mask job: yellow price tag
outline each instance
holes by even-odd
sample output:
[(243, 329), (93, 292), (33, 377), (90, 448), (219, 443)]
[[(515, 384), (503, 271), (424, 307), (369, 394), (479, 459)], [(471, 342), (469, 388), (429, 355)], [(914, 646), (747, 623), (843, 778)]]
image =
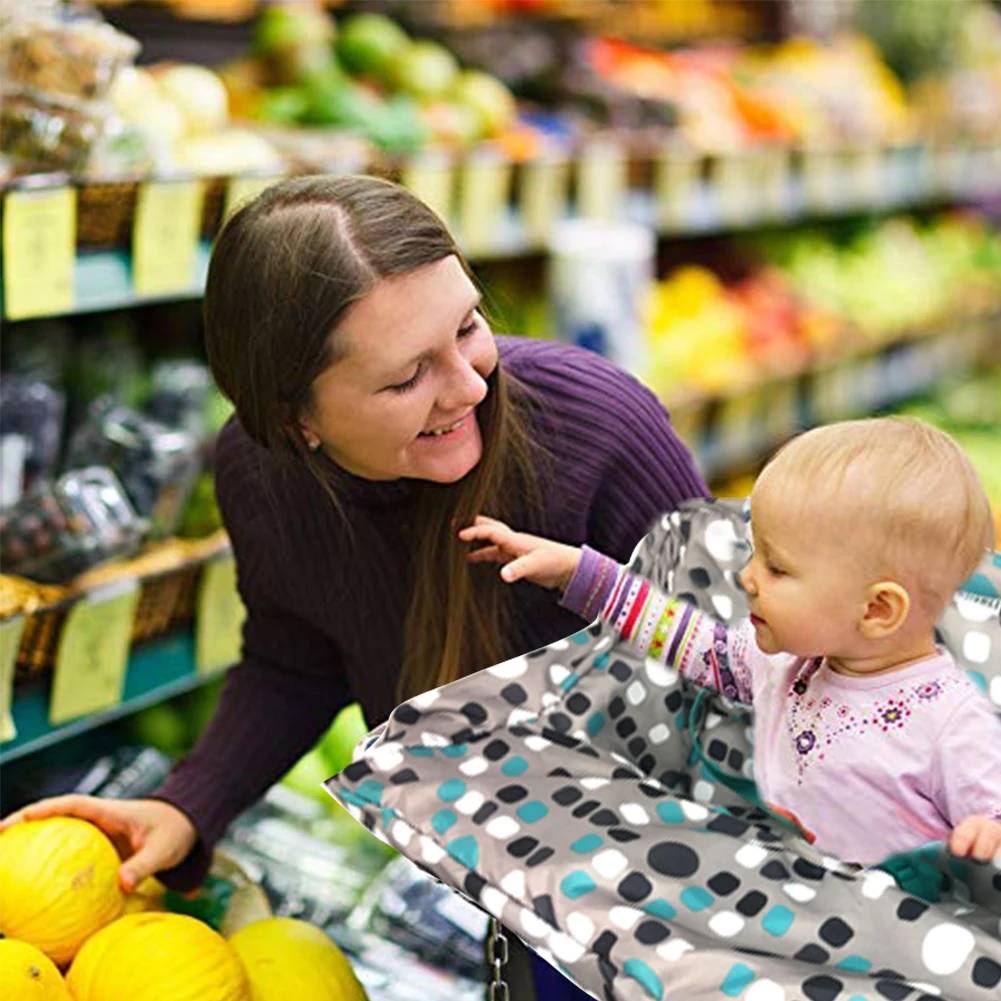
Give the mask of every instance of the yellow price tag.
[(429, 152), (408, 161), (402, 170), (401, 183), (437, 214), (441, 219), (448, 221), (452, 218), (455, 181), (455, 169), (449, 158), (443, 154)]
[(459, 209), (459, 227), (465, 251), (476, 253), (492, 249), (498, 245), (501, 226), (507, 209), (511, 189), (512, 171), (511, 163), (503, 157), (490, 154), (474, 154), (462, 164)]
[(70, 311), (73, 305), (77, 208), (77, 194), (74, 188), (67, 186), (38, 190), (18, 190), (7, 192), (4, 201), (3, 249), (4, 275), (4, 310), (8, 319), (15, 320)]
[(222, 558), (210, 561), (204, 568), (199, 592), (196, 628), (196, 653), (197, 671), (202, 674), (213, 674), (232, 666), (239, 660), (242, 643), (242, 627), (247, 613), (237, 589), (237, 577), (235, 560), (230, 554)]
[(622, 149), (616, 143), (596, 142), (586, 147), (578, 161), (577, 194), (577, 211), (582, 217), (603, 220), (614, 220), (620, 216), (627, 188), (627, 163)]
[(725, 222), (737, 223), (746, 221), (751, 215), (752, 200), (756, 201), (760, 193), (753, 190), (755, 186), (752, 173), (753, 165), (749, 156), (733, 153), (721, 155), (712, 162), (712, 177), (714, 201), (718, 218)]
[(567, 160), (550, 157), (543, 157), (524, 164), (520, 204), (520, 209), (526, 232), (532, 245), (544, 245), (554, 225), (566, 215), (569, 172)]
[(201, 181), (163, 182), (147, 182), (139, 187), (133, 232), (133, 285), (139, 295), (163, 295), (191, 290), (195, 282), (195, 267), (205, 187)]
[(25, 626), (24, 616), (17, 616), (0, 622), (0, 743), (12, 740), (17, 734), (11, 712), (13, 697), (13, 687), (17, 656)]
[(234, 211), (255, 198), (266, 189), (282, 179), (280, 175), (272, 176), (256, 177), (252, 176), (236, 177), (230, 179), (227, 185), (224, 206), (223, 219), (224, 223)]
[(663, 149), (657, 160), (655, 170), (655, 189), (659, 224), (664, 230), (683, 229), (687, 226), (699, 178), (699, 162), (689, 153), (669, 147)]
[(842, 185), (844, 180), (843, 173), (838, 159), (834, 152), (827, 150), (810, 150), (805, 153), (803, 159), (803, 183), (808, 207), (823, 210), (835, 209), (841, 202), (843, 197)]
[(57, 725), (79, 717), (114, 707), (121, 701), (135, 614), (140, 594), (137, 581), (132, 578), (92, 592), (69, 611), (57, 651), (49, 713), (50, 724)]

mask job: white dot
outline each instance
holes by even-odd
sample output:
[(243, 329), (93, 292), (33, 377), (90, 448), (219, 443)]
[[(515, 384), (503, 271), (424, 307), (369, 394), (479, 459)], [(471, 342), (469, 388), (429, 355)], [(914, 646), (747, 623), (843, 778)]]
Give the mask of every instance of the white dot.
[(623, 930), (630, 930), (643, 915), (641, 911), (637, 909), (623, 906), (616, 906), (611, 908), (609, 914), (609, 918), (614, 925)]
[(636, 706), (640, 705), (646, 697), (646, 689), (641, 682), (635, 681), (627, 688), (626, 695), (627, 700), (631, 705)]
[(784, 892), (792, 899), (798, 902), (805, 903), (813, 900), (816, 896), (816, 891), (803, 884), (792, 882), (783, 886)]
[(406, 847), (409, 843), (414, 833), (412, 828), (400, 821), (395, 821), (391, 828), (391, 835), (396, 842), (402, 847)]
[(741, 847), (737, 852), (735, 858), (736, 862), (742, 866), (749, 869), (756, 868), (768, 857), (768, 853), (763, 847), (753, 844), (748, 844)]
[(645, 671), (648, 681), (652, 684), (661, 687), (667, 687), (673, 684), (677, 681), (678, 675), (676, 671), (667, 667), (656, 660), (648, 657), (645, 661)]
[(568, 930), (571, 935), (580, 942), (586, 945), (590, 942), (595, 930), (594, 922), (582, 912), (573, 912), (568, 916), (566, 921)]
[(607, 879), (614, 879), (627, 867), (628, 863), (626, 856), (617, 850), (611, 849), (599, 853), (592, 858), (592, 865), (601, 876)]
[(446, 854), (445, 850), (428, 837), (422, 837), (421, 841), (422, 855), (423, 859), (431, 864), (436, 864), (444, 858)]
[(427, 731), (421, 731), (421, 742), (424, 746), (437, 747), (450, 746), (451, 740), (443, 735)]
[(540, 918), (532, 911), (527, 908), (522, 908), (520, 917), (522, 927), (529, 936), (535, 938), (542, 938), (548, 936), (551, 931), (550, 926)]
[(392, 742), (374, 748), (367, 756), (368, 760), (378, 769), (384, 771), (394, 770), (403, 764), (404, 759), (400, 743)]
[(990, 637), (984, 633), (971, 631), (966, 636), (963, 643), (963, 656), (972, 663), (981, 664), (987, 662), (990, 655), (991, 647)]
[(583, 742), (588, 742), (590, 739), (590, 735), (586, 731), (579, 729), (572, 731), (571, 736), (574, 738)]
[(753, 778), (754, 774), (753, 760), (751, 758), (747, 758), (744, 763), (741, 770), (743, 775), (749, 778)]
[(863, 881), (862, 892), (867, 899), (879, 899), (888, 888), (897, 884), (892, 875), (882, 870), (866, 871)]
[(990, 687), (990, 696), (993, 703), (1001, 708), (1001, 674), (992, 679)]
[(461, 797), (455, 804), (455, 809), (461, 813), (467, 815), (471, 815), (477, 811), (483, 804), (485, 799), (484, 795), (477, 791), (471, 790)]
[(516, 869), (506, 875), (500, 884), (502, 889), (514, 900), (520, 900), (524, 899), (526, 887), (524, 871)]
[(991, 602), (980, 601), (958, 593), (955, 597), (955, 607), (966, 621), (973, 622), (987, 622), (996, 615), (996, 611)]
[(711, 711), (707, 716), (705, 726), (707, 730), (717, 728), (723, 721), (724, 717), (719, 714)]
[(526, 747), (530, 750), (537, 752), (541, 752), (552, 746), (550, 741), (540, 736), (533, 735), (526, 738), (524, 742)]
[(711, 522), (705, 529), (704, 540), (710, 555), (719, 562), (729, 561), (733, 556), (733, 551), (738, 539), (731, 521), (722, 519)]
[(651, 742), (656, 745), (666, 742), (670, 738), (671, 734), (670, 727), (665, 724), (661, 723), (651, 728), (648, 735)]
[(510, 817), (505, 816), (501, 816), (489, 822), (486, 828), (486, 833), (492, 837), (501, 840), (509, 838), (518, 833), (521, 829), (519, 824)]
[(659, 958), (667, 962), (674, 962), (681, 958), (682, 955), (694, 949), (693, 945), (685, 940), (680, 938), (672, 938), (671, 940), (657, 947), (656, 952)]
[(508, 901), (507, 896), (495, 887), (488, 886), (483, 888), (480, 895), (480, 903), (486, 910), (497, 918), (501, 918), (504, 908)]
[(684, 816), (689, 820), (699, 822), (706, 820), (710, 815), (709, 810), (702, 806), (687, 800), (683, 799), (679, 801)]
[(708, 802), (712, 800), (714, 793), (714, 787), (710, 783), (700, 779), (695, 784), (693, 792), (694, 798), (701, 802)]
[(939, 976), (953, 974), (960, 969), (973, 949), (976, 943), (973, 933), (969, 929), (953, 924), (940, 924), (927, 933), (922, 944), (922, 959), (925, 966), (931, 973)]
[(524, 657), (517, 657), (510, 660), (491, 667), (487, 669), (487, 673), (495, 677), (506, 680), (521, 677), (527, 672), (528, 666), (528, 660)]
[(584, 953), (585, 947), (565, 933), (556, 933), (550, 937), (550, 946), (554, 955), (564, 963), (576, 963)]
[(650, 817), (640, 804), (634, 803), (628, 803), (622, 805), (619, 809), (620, 814), (627, 823), (634, 825), (644, 825), (650, 823)]
[(732, 937), (740, 932), (745, 924), (744, 919), (734, 912), (724, 911), (716, 914), (709, 920), (709, 927), (718, 936), (724, 938)]
[(564, 639), (555, 642), (549, 645), (549, 649), (561, 652), (569, 649), (570, 644), (568, 640)]
[(592, 648), (592, 652), (596, 653), (600, 652), (610, 646), (612, 642), (612, 637), (607, 635), (597, 641)]
[(411, 705), (415, 706), (418, 710), (423, 710), (429, 707), (437, 701), (440, 697), (440, 689), (433, 689), (414, 697), (410, 701)]
[(712, 603), (716, 611), (720, 618), (727, 620), (731, 617), (733, 610), (733, 604), (729, 596), (722, 594), (713, 595)]
[(513, 727), (528, 722), (533, 722), (537, 719), (537, 714), (529, 710), (519, 709), (513, 709), (509, 715), (507, 721), (507, 727)]
[(489, 769), (489, 763), (485, 758), (477, 756), (462, 763), (459, 767), (459, 771), (467, 777), (474, 777), (482, 774)]
[(541, 704), (544, 709), (548, 709), (560, 703), (563, 697), (562, 694), (547, 691), (542, 693), (541, 698)]
[(777, 982), (767, 979), (752, 983), (744, 996), (744, 1001), (785, 1001), (785, 991)]
[(564, 666), (559, 664), (552, 664), (549, 669), (549, 675), (550, 679), (555, 686), (560, 686), (565, 679), (569, 677), (571, 672)]
[(922, 993), (931, 994), (935, 996), (941, 996), (941, 989), (933, 985), (927, 984), (923, 982), (912, 982), (908, 981), (909, 985), (915, 990)]
[(601, 777), (587, 777), (580, 780), (580, 785), (587, 790), (596, 790), (609, 784), (609, 779)]

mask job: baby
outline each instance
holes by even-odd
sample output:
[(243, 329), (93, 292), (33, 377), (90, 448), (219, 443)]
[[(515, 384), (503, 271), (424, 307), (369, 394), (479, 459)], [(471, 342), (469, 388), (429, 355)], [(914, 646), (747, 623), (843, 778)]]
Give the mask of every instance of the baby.
[(752, 558), (739, 577), (751, 610), (750, 620), (729, 630), (599, 554), (527, 535), (485, 517), (459, 533), (463, 540), (487, 543), (469, 558), (503, 563), (502, 578), (509, 583), (522, 578), (564, 591), (562, 603), (590, 621), (599, 614), (646, 655), (670, 664), (688, 679), (755, 707), (755, 777), (762, 800), (795, 822), (819, 848), (846, 861), (868, 865), (934, 840), (948, 840), (953, 854), (988, 861), (1001, 851), (1001, 722), (984, 696), (934, 639), (934, 626), (949, 599), (992, 544), (993, 528), (986, 496), (969, 461), (947, 435), (914, 418), (880, 418), (827, 425), (796, 437), (773, 457), (756, 482), (751, 499)]

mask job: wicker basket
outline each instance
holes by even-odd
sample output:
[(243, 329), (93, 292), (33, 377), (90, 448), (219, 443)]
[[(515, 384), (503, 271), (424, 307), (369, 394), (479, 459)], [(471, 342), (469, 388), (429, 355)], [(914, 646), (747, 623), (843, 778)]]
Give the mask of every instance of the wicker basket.
[(130, 246), (133, 221), (139, 187), (138, 182), (83, 182), (78, 189), (77, 244), (79, 248), (96, 249), (124, 249)]

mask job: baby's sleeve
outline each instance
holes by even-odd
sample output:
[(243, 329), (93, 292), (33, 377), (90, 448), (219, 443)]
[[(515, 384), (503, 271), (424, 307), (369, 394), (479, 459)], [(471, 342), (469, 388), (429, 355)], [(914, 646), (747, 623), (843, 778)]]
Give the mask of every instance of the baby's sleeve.
[(596, 613), (645, 655), (672, 667), (695, 684), (718, 691), (726, 697), (750, 705), (753, 699), (752, 671), (756, 647), (750, 622), (730, 630), (689, 604), (668, 596), (645, 578), (631, 573), (611, 560), (586, 549), (566, 592), (562, 603), (590, 620)]
[(934, 801), (946, 820), (954, 827), (970, 815), (986, 816), (1001, 821), (1001, 721), (987, 700), (975, 691), (951, 714), (940, 735), (936, 749), (933, 788)]

